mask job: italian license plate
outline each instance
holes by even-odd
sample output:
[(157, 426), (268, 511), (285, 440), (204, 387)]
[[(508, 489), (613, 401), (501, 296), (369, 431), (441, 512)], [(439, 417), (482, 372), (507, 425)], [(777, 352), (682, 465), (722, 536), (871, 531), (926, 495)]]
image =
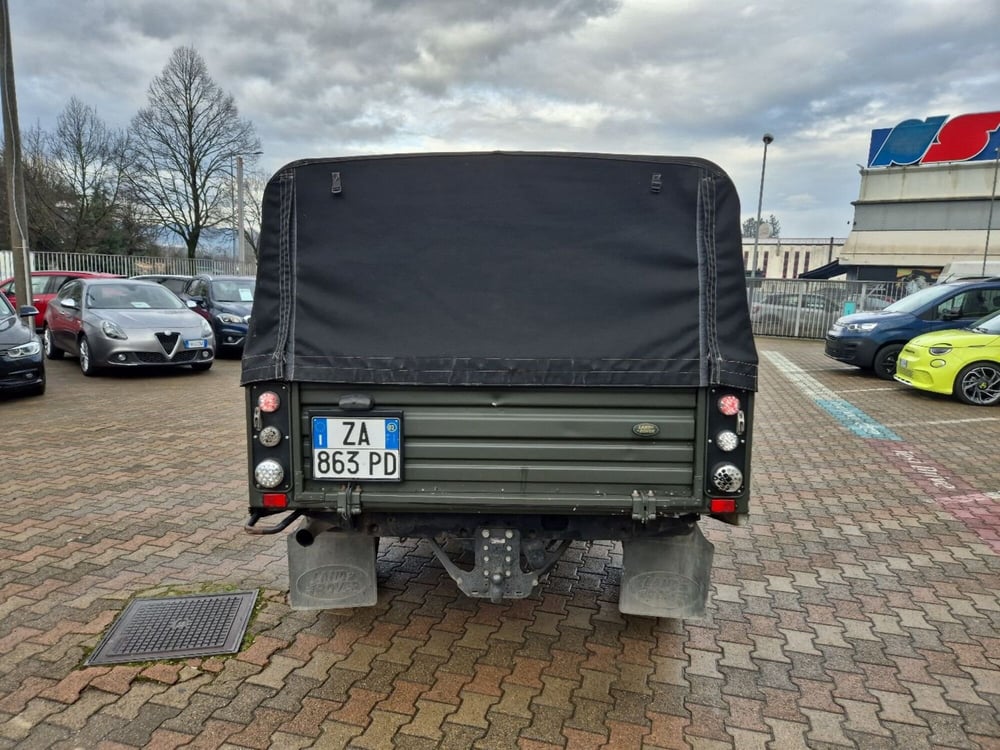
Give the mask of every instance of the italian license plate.
[(184, 345), (186, 349), (204, 349), (207, 345), (207, 341), (204, 339), (193, 339), (189, 340), (185, 340)]
[(402, 477), (402, 419), (398, 416), (370, 417), (336, 416), (311, 418), (312, 436), (312, 466), (314, 478), (324, 480), (367, 480), (400, 481)]

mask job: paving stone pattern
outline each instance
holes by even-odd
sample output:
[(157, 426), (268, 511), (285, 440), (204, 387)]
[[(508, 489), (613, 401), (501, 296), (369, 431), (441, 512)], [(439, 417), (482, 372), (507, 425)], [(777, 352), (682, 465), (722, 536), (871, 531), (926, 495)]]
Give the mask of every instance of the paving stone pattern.
[[(817, 342), (761, 338), (758, 348), (779, 353), (815, 381), (889, 428), (900, 441), (868, 440), (849, 431), (765, 357), (757, 403), (753, 514), (745, 528), (705, 523), (716, 549), (709, 617), (687, 622), (621, 616), (617, 610), (621, 547), (610, 543), (574, 544), (536, 596), (499, 605), (463, 597), (423, 542), (383, 539), (378, 558), (380, 593), (377, 607), (345, 611), (293, 612), (287, 607), (284, 538), (245, 535), (245, 452), (237, 361), (219, 361), (212, 371), (83, 378), (73, 360), (49, 363), (50, 391), (43, 398), (0, 401), (4, 441), (0, 464), (0, 748), (486, 748), (536, 750), (555, 748), (1000, 748), (1000, 465), (1000, 409), (981, 409), (905, 390), (826, 360)], [(261, 588), (262, 606), (248, 630), (253, 642), (235, 656), (84, 669), (81, 663), (128, 601), (136, 596), (216, 592), (234, 588)]]

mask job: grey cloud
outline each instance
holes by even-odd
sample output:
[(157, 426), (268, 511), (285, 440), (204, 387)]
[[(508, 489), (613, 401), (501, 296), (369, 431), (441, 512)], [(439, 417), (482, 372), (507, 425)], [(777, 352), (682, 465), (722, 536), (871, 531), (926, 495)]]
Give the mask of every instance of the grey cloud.
[(930, 0), (847, 1), (818, 5), (786, 0), (756, 4), (734, 0), (694, 3), (593, 0), (275, 0), (265, 3), (236, 0), (80, 0), (69, 11), (58, 0), (34, 0), (11, 7), (21, 120), (47, 127), (74, 94), (115, 126), (124, 126), (145, 99), (146, 88), (178, 45), (194, 45), (203, 55), (216, 82), (235, 96), (242, 115), (255, 123), (265, 151), (261, 166), (272, 170), (295, 158), (345, 152), (480, 148), (552, 149), (692, 154), (715, 160), (732, 174), (747, 206), (756, 202), (763, 131), (778, 135), (769, 157), (765, 210), (779, 215), (786, 235), (844, 235), (859, 182), (854, 164), (866, 157), (868, 131), (908, 118), (999, 109), (995, 36), (1000, 10), (995, 0), (970, 0), (961, 6)]

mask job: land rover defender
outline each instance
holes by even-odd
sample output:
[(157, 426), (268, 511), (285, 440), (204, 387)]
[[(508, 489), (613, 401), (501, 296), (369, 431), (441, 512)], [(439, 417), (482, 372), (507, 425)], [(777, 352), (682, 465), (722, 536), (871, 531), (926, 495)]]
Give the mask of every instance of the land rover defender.
[(622, 544), (621, 612), (648, 616), (693, 617), (706, 609), (713, 550), (698, 526), (705, 516), (740, 524), (748, 515), (753, 405), (758, 367), (748, 310), (737, 193), (718, 166), (698, 158), (601, 154), (495, 152), (361, 156), (296, 161), (281, 169), (266, 186), (255, 300), (242, 362), (247, 418), (250, 534), (288, 530), (290, 604), (297, 609), (372, 606), (377, 598), (376, 557), (379, 537), (424, 538), (463, 593), (495, 601), (530, 596), (573, 541), (616, 540)]

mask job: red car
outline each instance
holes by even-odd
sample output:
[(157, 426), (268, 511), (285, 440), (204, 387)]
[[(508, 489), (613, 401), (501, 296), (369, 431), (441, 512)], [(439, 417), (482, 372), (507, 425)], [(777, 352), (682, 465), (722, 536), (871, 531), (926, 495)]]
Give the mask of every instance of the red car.
[[(79, 271), (44, 270), (31, 272), (32, 304), (38, 309), (38, 314), (35, 319), (35, 324), (40, 333), (44, 325), (45, 312), (49, 301), (54, 297), (63, 284), (72, 279), (81, 278), (108, 277), (121, 277), (116, 274), (98, 273)], [(16, 298), (15, 281), (12, 276), (0, 282), (0, 291), (16, 310), (18, 302)]]

